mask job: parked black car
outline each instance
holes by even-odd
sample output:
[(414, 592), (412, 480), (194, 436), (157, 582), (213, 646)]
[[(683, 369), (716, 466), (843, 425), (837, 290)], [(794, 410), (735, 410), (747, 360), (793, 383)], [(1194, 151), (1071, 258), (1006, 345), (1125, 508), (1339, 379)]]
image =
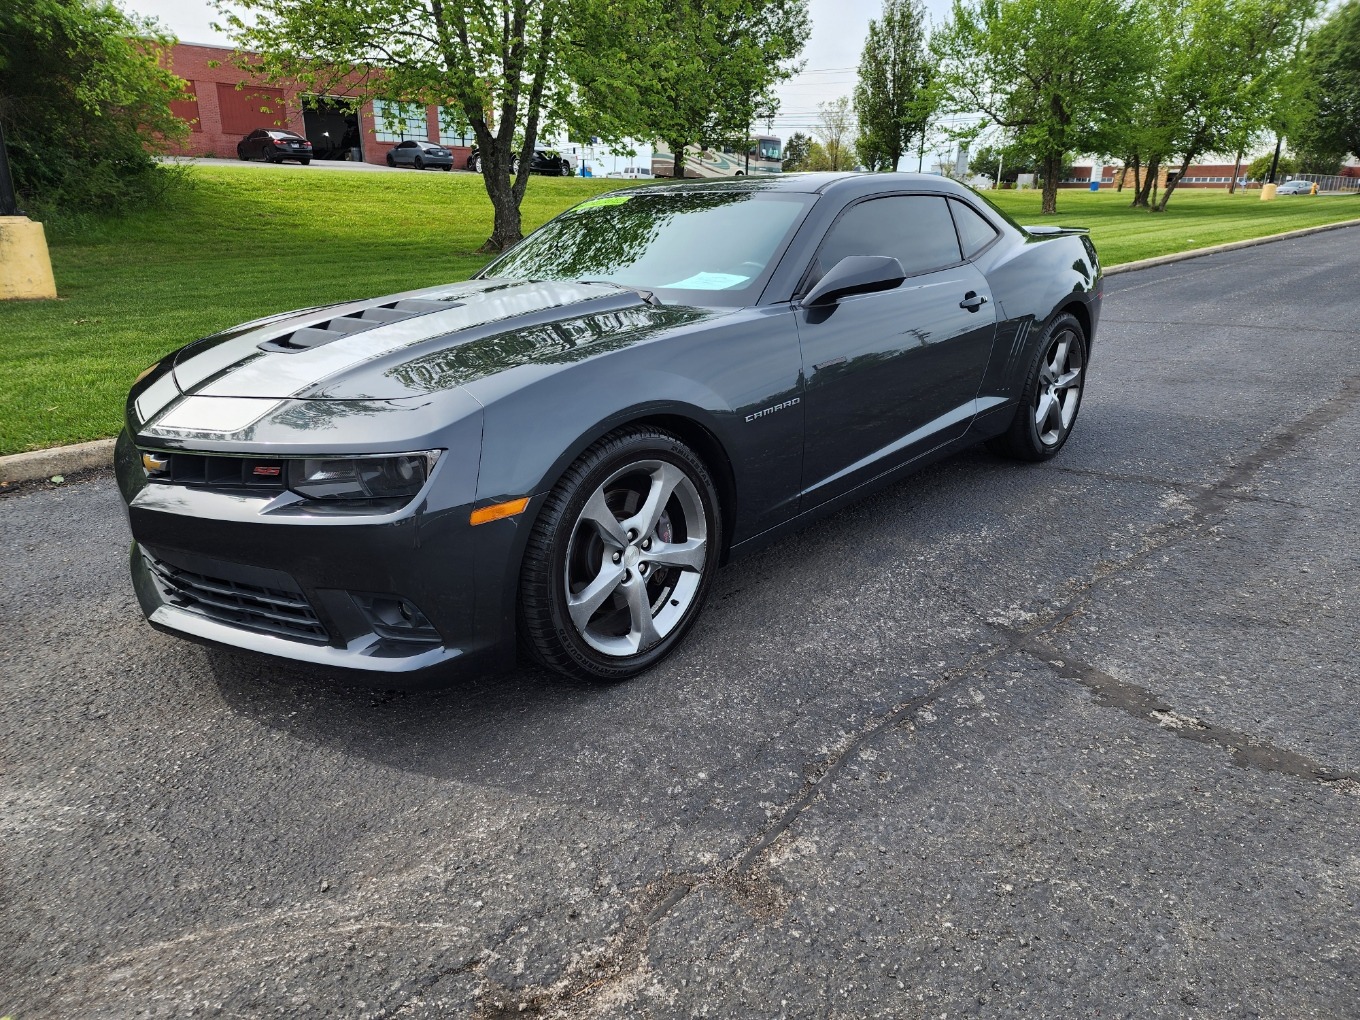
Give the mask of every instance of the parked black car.
[[(563, 176), (574, 176), (575, 169), (569, 160), (555, 152), (544, 150), (535, 150), (531, 158), (530, 172), (544, 175)], [(481, 162), (478, 146), (473, 146), (469, 155), (466, 166), (469, 171), (480, 172)], [(512, 155), (510, 174), (518, 173), (519, 159), (518, 155)]]
[(420, 140), (404, 140), (386, 154), (387, 165), (391, 167), (411, 166), (418, 170), (425, 169), (440, 169), (451, 172), (453, 165), (453, 156), (449, 149), (437, 143)]
[(552, 220), (468, 282), (266, 317), (190, 344), (153, 367), (132, 387), (114, 461), (131, 528), (133, 588), (152, 625), (178, 635), (272, 654), (387, 684), (511, 666), (518, 651), (568, 676), (609, 680), (632, 676), (669, 653), (696, 619), (720, 563), (760, 547), (951, 452), (981, 441), (1018, 460), (1046, 461), (1066, 444), (1077, 416), (1100, 312), (1102, 272), (1090, 239), (1079, 228), (1020, 228), (962, 184), (918, 174), (802, 174), (648, 186), (591, 198)]
[(302, 136), (289, 130), (260, 128), (247, 134), (237, 145), (238, 160), (258, 159), (268, 162), (280, 162), (291, 159), (305, 165), (310, 163), (313, 153), (312, 143)]

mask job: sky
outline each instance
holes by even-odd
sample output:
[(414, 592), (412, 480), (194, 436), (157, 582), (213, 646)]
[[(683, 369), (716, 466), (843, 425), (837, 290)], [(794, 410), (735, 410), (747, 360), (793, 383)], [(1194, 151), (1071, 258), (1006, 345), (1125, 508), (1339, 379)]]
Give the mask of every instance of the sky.
[[(869, 20), (880, 15), (883, 0), (808, 0), (813, 30), (803, 54), (804, 71), (778, 89), (780, 107), (772, 133), (786, 140), (794, 131), (815, 132), (818, 103), (851, 95)], [(127, 9), (141, 15), (154, 17), (184, 42), (230, 45), (230, 39), (210, 27), (217, 15), (206, 0), (120, 0)], [(949, 0), (925, 0), (926, 12), (935, 24), (942, 22), (948, 13)]]

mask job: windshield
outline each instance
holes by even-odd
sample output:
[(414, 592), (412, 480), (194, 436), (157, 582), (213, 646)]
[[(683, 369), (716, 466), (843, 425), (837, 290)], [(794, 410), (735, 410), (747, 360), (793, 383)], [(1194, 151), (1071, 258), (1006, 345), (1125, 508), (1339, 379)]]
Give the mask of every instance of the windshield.
[(696, 190), (609, 196), (589, 200), (557, 217), (488, 267), (481, 276), (543, 280), (582, 280), (601, 281), (660, 292), (660, 297), (681, 303), (739, 305), (753, 304), (777, 256), (811, 202), (813, 196), (742, 191)]

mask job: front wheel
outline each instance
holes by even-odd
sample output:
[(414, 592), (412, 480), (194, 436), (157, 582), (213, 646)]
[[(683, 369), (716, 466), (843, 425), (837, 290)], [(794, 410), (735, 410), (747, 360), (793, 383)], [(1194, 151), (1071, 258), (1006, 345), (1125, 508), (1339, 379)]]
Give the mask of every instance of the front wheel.
[(1087, 346), (1083, 328), (1074, 316), (1064, 313), (1052, 321), (1045, 331), (1025, 379), (1020, 404), (1007, 432), (992, 441), (991, 446), (995, 451), (1020, 460), (1043, 461), (1055, 455), (1067, 441), (1079, 411), (1085, 375)]
[(392, 153), (390, 151), (386, 156), (386, 163), (389, 168), (396, 168), (396, 161)]
[(471, 172), (476, 173), (480, 171), (480, 159), (476, 156), (472, 156), (468, 158), (467, 169)]
[(607, 436), (585, 452), (550, 493), (530, 535), (521, 572), (519, 615), (521, 645), (530, 656), (549, 668), (573, 678), (602, 681), (625, 680), (650, 667), (672, 651), (696, 619), (716, 571), (722, 539), (722, 526), (715, 486), (701, 458), (675, 436), (650, 428), (634, 427)]

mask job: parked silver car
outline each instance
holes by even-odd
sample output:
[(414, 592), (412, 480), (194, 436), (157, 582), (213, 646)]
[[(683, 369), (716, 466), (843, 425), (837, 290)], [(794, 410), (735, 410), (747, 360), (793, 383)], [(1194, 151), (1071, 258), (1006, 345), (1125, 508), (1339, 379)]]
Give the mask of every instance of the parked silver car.
[(425, 169), (440, 169), (450, 172), (454, 163), (451, 151), (440, 144), (427, 141), (409, 139), (399, 143), (387, 153), (386, 160), (389, 167), (410, 166), (418, 170)]

